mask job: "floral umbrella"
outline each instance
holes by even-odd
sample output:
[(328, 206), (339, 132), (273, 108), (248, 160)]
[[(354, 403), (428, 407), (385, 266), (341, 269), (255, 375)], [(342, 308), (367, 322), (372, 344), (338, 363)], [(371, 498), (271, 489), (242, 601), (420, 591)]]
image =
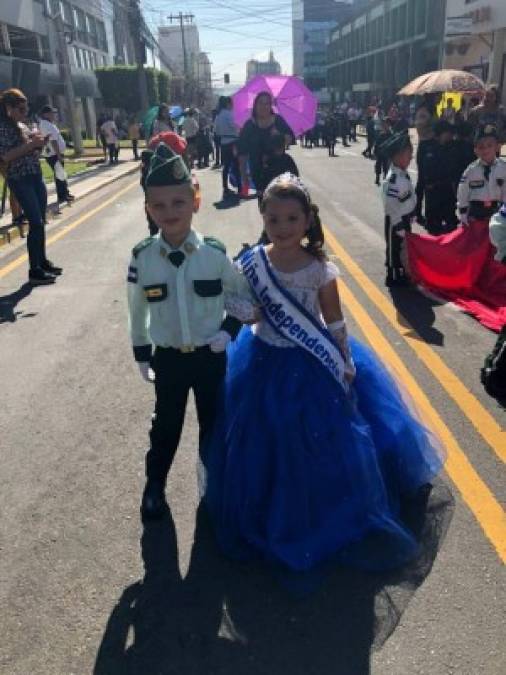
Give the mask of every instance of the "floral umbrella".
[(268, 92), (273, 96), (275, 112), (282, 116), (292, 130), (295, 136), (299, 136), (308, 130), (314, 127), (316, 119), (317, 100), (313, 93), (307, 88), (299, 78), (292, 76), (265, 75), (256, 77), (250, 81), (233, 96), (234, 110), (234, 119), (241, 128), (251, 116), (254, 102), (257, 95), (262, 92)]
[(403, 87), (398, 93), (398, 95), (410, 96), (437, 93), (449, 92), (471, 93), (483, 91), (485, 86), (482, 80), (478, 77), (469, 72), (457, 70), (444, 69), (427, 73), (418, 77)]

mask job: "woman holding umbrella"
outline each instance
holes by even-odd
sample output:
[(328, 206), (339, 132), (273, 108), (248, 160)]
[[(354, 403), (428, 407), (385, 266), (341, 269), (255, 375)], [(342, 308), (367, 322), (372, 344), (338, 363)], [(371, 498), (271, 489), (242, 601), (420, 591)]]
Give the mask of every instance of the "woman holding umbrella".
[(291, 144), (294, 139), (293, 132), (283, 117), (273, 111), (273, 98), (270, 92), (264, 91), (256, 95), (250, 119), (245, 123), (240, 133), (238, 146), (239, 152), (239, 163), (243, 189), (242, 195), (247, 194), (248, 182), (246, 168), (248, 160), (251, 174), (258, 196), (262, 194), (266, 186), (265, 182), (264, 161), (269, 152), (272, 137), (278, 134), (284, 135), (287, 145)]

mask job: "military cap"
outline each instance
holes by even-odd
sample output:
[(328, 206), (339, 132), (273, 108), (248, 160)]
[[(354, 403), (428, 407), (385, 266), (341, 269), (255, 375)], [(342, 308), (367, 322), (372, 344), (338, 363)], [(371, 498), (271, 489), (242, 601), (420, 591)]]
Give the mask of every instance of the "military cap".
[(183, 159), (164, 143), (160, 143), (156, 149), (151, 160), (145, 183), (146, 187), (155, 186), (172, 186), (192, 183), (191, 175)]
[(478, 127), (475, 136), (475, 143), (476, 143), (485, 138), (490, 137), (496, 139), (494, 140), (499, 140), (498, 131), (496, 126), (492, 124), (486, 124)]
[(380, 145), (380, 152), (386, 156), (392, 158), (399, 153), (412, 146), (411, 140), (408, 132), (406, 131), (394, 133), (387, 141)]

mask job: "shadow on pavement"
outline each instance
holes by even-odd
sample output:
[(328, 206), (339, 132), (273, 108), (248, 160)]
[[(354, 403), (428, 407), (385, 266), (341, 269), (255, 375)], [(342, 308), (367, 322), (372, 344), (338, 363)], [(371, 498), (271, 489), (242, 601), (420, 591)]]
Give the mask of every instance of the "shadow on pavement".
[(37, 315), (34, 313), (24, 313), (21, 311), (15, 311), (18, 304), (32, 292), (33, 288), (27, 281), (16, 291), (8, 295), (0, 296), (0, 324), (5, 323), (12, 323), (18, 320), (18, 318), (30, 318)]
[(370, 673), (371, 650), (380, 648), (392, 633), (415, 592), (429, 574), (448, 527), (453, 511), (453, 499), (447, 487), (438, 481), (432, 492), (406, 516), (421, 537), (421, 555), (414, 563), (395, 573), (376, 575), (334, 568), (313, 593), (296, 596), (284, 588), (262, 566), (229, 562), (220, 555), (202, 507), (198, 511), (194, 543), (188, 576), (182, 581), (178, 568), (175, 528), (171, 518), (145, 528), (141, 543), (146, 577), (125, 590), (110, 616), (97, 656), (94, 675), (260, 675), (366, 675)]
[[(401, 325), (408, 328), (414, 329), (414, 331), (410, 331), (410, 336), (432, 345), (440, 346), (444, 346), (444, 335), (438, 329), (434, 327), (435, 318), (434, 306), (439, 306), (441, 303), (426, 296), (419, 292), (413, 288), (407, 287), (405, 288), (390, 288), (389, 291), (394, 305), (398, 313), (398, 320)], [(408, 327), (405, 320), (409, 323)]]

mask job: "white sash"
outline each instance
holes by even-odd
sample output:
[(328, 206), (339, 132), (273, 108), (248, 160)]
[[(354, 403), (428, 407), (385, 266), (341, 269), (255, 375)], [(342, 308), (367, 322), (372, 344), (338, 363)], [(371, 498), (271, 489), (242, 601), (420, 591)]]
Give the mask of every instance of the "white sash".
[(284, 288), (280, 285), (271, 270), (263, 247), (256, 246), (243, 254), (239, 261), (240, 269), (250, 284), (253, 294), (260, 305), (265, 318), (279, 335), (310, 353), (334, 378), (347, 394), (350, 388), (344, 377), (345, 362), (339, 349), (329, 332)]

